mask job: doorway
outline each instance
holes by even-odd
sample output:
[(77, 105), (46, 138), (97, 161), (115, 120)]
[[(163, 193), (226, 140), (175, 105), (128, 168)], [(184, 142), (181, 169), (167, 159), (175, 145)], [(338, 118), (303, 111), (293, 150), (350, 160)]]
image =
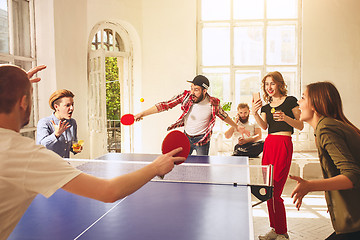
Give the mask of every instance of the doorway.
[(123, 114), (131, 112), (132, 108), (132, 61), (131, 42), (126, 30), (119, 25), (114, 23), (104, 22), (96, 25), (91, 32), (89, 48), (89, 59), (88, 70), (89, 74), (88, 83), (88, 93), (89, 95), (88, 108), (90, 139), (90, 157), (95, 158), (109, 152), (131, 152), (133, 148), (132, 139), (132, 128), (124, 128), (120, 123), (120, 119)]

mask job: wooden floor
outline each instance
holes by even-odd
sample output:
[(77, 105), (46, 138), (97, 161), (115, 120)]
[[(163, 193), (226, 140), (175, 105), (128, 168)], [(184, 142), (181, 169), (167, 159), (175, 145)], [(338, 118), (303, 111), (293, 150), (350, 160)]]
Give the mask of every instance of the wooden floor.
[[(287, 216), (288, 232), (291, 240), (322, 240), (329, 236), (333, 231), (326, 204), (323, 192), (318, 192), (310, 193), (303, 199), (303, 203), (299, 212), (295, 207), (292, 198), (290, 198), (292, 190), (293, 190), (296, 184), (293, 180), (288, 180), (283, 191), (283, 197), (286, 209)], [(269, 225), (266, 202), (253, 208), (254, 235), (257, 240), (259, 235), (261, 235), (269, 231)], [(255, 203), (256, 199), (253, 199)]]

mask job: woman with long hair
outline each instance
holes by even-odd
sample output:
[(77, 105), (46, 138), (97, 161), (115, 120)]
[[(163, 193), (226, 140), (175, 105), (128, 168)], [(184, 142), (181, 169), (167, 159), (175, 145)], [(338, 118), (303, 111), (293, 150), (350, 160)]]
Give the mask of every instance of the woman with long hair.
[[(299, 120), (300, 112), (296, 97), (288, 96), (285, 82), (281, 73), (276, 71), (267, 74), (262, 80), (263, 98), (267, 104), (263, 106), (261, 99), (252, 102), (252, 112), (256, 121), (263, 130), (268, 129), (268, 135), (265, 140), (262, 161), (262, 165), (273, 165), (273, 177), (274, 189), (273, 198), (267, 201), (268, 211), (271, 230), (266, 234), (258, 237), (262, 240), (275, 240), (288, 239), (285, 207), (281, 196), (290, 168), (292, 158), (293, 148), (292, 140), (291, 136), (294, 132), (294, 128), (301, 130), (303, 129), (303, 122)], [(258, 111), (261, 107), (261, 117)]]
[(324, 179), (318, 180), (305, 180), (296, 176), (290, 176), (290, 178), (296, 180), (298, 183), (291, 196), (293, 198), (297, 208), (300, 209), (303, 197), (308, 193), (314, 191), (325, 191), (325, 196), (333, 227), (335, 232), (328, 237), (327, 240), (340, 239), (360, 239), (360, 146), (360, 130), (346, 118), (343, 112), (341, 97), (335, 86), (329, 82), (316, 82), (308, 85), (299, 103), (301, 111), (300, 120), (307, 122), (313, 127), (316, 138), (316, 144), (322, 169)]

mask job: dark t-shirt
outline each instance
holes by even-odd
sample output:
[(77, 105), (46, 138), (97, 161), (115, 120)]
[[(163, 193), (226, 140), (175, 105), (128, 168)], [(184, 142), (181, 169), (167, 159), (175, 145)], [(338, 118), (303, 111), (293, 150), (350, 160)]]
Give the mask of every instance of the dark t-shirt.
[[(288, 131), (292, 133), (294, 132), (294, 131), (293, 127), (288, 124), (284, 121), (276, 121), (273, 119), (273, 115), (271, 112), (272, 107), (271, 107), (269, 103), (261, 108), (261, 112), (265, 112), (266, 114), (266, 118), (268, 125), (268, 134), (269, 134), (282, 131)], [(276, 111), (280, 110), (286, 114), (284, 115), (286, 115), (294, 119), (295, 119), (295, 117), (292, 111), (294, 107), (298, 106), (296, 97), (291, 96), (287, 96), (284, 102), (275, 108)]]

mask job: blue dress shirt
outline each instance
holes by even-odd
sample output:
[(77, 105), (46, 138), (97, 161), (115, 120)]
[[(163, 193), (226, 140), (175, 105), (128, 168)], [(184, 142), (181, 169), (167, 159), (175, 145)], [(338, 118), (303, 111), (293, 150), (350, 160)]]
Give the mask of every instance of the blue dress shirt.
[(71, 150), (75, 154), (72, 149), (72, 141), (77, 141), (77, 125), (75, 119), (72, 118), (68, 120), (71, 127), (67, 129), (57, 138), (54, 132), (55, 130), (51, 121), (55, 121), (53, 122), (58, 126), (60, 121), (53, 113), (51, 116), (40, 119), (37, 126), (37, 134), (36, 143), (43, 145), (48, 149), (53, 151), (59, 155), (63, 158), (69, 158)]

